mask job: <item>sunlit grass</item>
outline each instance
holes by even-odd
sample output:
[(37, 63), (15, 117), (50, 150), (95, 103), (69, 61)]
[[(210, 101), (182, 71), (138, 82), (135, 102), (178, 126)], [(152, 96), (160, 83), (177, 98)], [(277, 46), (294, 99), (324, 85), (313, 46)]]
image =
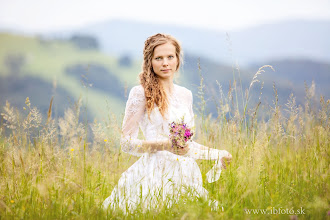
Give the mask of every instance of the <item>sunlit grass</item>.
[[(303, 207), (305, 214), (291, 214), (301, 219), (325, 219), (329, 210), (329, 188), (330, 178), (329, 171), (330, 127), (329, 121), (330, 101), (314, 97), (313, 88), (306, 88), (306, 106), (297, 106), (293, 95), (286, 106), (278, 106), (276, 89), (274, 85), (274, 105), (259, 108), (242, 103), (247, 107), (245, 114), (236, 107), (233, 92), (219, 101), (219, 115), (213, 118), (203, 114), (205, 106), (203, 99), (203, 80), (201, 80), (199, 105), (196, 104), (196, 113), (201, 112), (197, 120), (197, 142), (212, 147), (229, 151), (234, 156), (231, 165), (222, 172), (220, 180), (214, 183), (206, 183), (205, 174), (213, 166), (211, 161), (198, 161), (204, 180), (204, 186), (209, 192), (210, 198), (218, 200), (221, 208), (213, 212), (204, 199), (185, 202), (185, 197), (171, 208), (162, 207), (145, 213), (140, 209), (128, 216), (118, 210), (105, 212), (101, 207), (102, 202), (110, 195), (122, 173), (139, 158), (121, 152), (119, 144), (121, 118), (109, 113), (105, 114), (102, 121), (87, 124), (81, 114), (81, 101), (66, 111), (64, 118), (54, 120), (50, 117), (40, 120), (40, 114), (27, 99), (26, 110), (19, 111), (8, 105), (1, 111), (3, 119), (0, 135), (0, 219), (113, 219), (151, 219), (155, 218), (166, 219), (258, 219), (272, 218), (289, 219), (289, 214), (247, 214), (246, 210), (279, 208), (296, 210)], [(261, 112), (268, 117), (266, 121), (257, 116)], [(314, 107), (312, 99), (320, 103), (320, 109)]]

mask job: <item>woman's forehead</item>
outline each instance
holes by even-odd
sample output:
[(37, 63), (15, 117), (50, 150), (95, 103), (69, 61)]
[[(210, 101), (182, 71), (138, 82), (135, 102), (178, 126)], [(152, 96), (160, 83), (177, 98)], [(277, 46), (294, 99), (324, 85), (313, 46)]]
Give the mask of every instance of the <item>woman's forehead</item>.
[(174, 54), (176, 53), (176, 49), (174, 45), (171, 43), (170, 42), (157, 46), (154, 50), (154, 56), (165, 56), (170, 54)]

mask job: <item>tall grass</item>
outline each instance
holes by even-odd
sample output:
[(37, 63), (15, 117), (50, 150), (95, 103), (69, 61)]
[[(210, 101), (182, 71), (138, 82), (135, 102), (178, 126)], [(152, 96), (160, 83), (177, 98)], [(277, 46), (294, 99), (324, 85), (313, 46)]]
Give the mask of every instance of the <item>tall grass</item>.
[[(121, 118), (117, 118), (110, 113), (101, 122), (81, 123), (81, 100), (66, 111), (63, 118), (51, 119), (51, 105), (47, 119), (43, 119), (37, 108), (27, 98), (25, 110), (19, 111), (8, 103), (1, 111), (2, 121), (0, 129), (0, 219), (9, 219), (151, 219), (155, 218), (168, 219), (262, 219), (266, 218), (295, 219), (326, 219), (330, 208), (329, 178), (330, 120), (330, 100), (325, 100), (323, 96), (319, 97), (320, 108), (315, 108), (314, 84), (310, 88), (306, 85), (306, 101), (304, 106), (297, 106), (294, 95), (290, 96), (286, 106), (279, 106), (276, 88), (274, 84), (274, 101), (272, 106), (265, 106), (259, 103), (255, 106), (248, 106), (250, 89), (257, 79), (257, 72), (246, 95), (240, 112), (236, 98), (238, 92), (230, 90), (226, 96), (218, 82), (221, 99), (217, 100), (218, 112), (217, 118), (205, 114), (204, 83), (202, 78), (199, 89), (200, 105), (200, 115), (197, 119), (197, 142), (215, 148), (228, 150), (233, 156), (232, 164), (222, 173), (220, 180), (214, 183), (204, 182), (204, 186), (209, 192), (211, 198), (218, 200), (221, 207), (219, 211), (212, 211), (205, 200), (176, 203), (171, 209), (165, 207), (144, 213), (139, 208), (134, 214), (126, 216), (120, 211), (103, 210), (100, 205), (111, 193), (122, 173), (135, 162), (138, 158), (122, 153), (119, 144)], [(247, 213), (253, 209), (274, 209), (304, 209), (304, 214), (267, 214)], [(203, 177), (213, 164), (209, 161), (198, 161)], [(89, 132), (92, 137), (91, 141), (86, 138)], [(261, 110), (264, 117), (257, 117)]]

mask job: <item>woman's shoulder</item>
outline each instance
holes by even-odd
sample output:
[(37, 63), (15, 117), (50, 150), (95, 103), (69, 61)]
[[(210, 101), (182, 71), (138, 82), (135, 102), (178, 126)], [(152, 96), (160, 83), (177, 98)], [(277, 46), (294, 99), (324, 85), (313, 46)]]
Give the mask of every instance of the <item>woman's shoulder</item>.
[(132, 98), (145, 99), (144, 88), (143, 89), (142, 85), (135, 85), (137, 86), (133, 86), (130, 91), (129, 94), (129, 98)]
[(137, 94), (144, 94), (144, 90), (142, 86), (143, 85), (135, 85), (137, 86), (133, 86), (130, 91), (130, 94), (134, 94), (132, 93)]
[(192, 95), (192, 94), (191, 90), (190, 90), (185, 87), (175, 84), (174, 85), (176, 88), (180, 93), (181, 94), (188, 95), (186, 96)]

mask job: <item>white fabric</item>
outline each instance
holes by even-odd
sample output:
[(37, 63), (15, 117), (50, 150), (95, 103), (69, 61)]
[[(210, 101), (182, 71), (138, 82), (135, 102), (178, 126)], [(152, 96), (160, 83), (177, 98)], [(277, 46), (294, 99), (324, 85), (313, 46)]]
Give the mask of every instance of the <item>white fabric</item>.
[(122, 151), (140, 157), (128, 170), (123, 173), (112, 193), (103, 203), (105, 210), (111, 203), (111, 208), (121, 208), (124, 212), (136, 210), (138, 203), (144, 210), (157, 207), (160, 201), (164, 201), (169, 206), (176, 201), (181, 193), (187, 193), (192, 196), (201, 196), (206, 198), (208, 193), (202, 186), (202, 176), (195, 159), (217, 160), (214, 166), (207, 174), (207, 180), (211, 182), (219, 180), (221, 170), (221, 158), (229, 154), (227, 151), (208, 148), (193, 141), (189, 143), (189, 151), (185, 156), (180, 156), (167, 151), (158, 151), (155, 153), (147, 153), (139, 152), (139, 148), (142, 144), (142, 140), (137, 139), (140, 127), (146, 140), (168, 140), (169, 132), (169, 122), (178, 121), (183, 117), (188, 126), (194, 128), (194, 116), (192, 106), (193, 99), (191, 91), (183, 87), (174, 84), (173, 94), (169, 97), (169, 105), (168, 112), (164, 120), (156, 106), (151, 113), (149, 120), (145, 105), (145, 99), (144, 90), (141, 85), (133, 87), (130, 92), (126, 106), (122, 130), (121, 145)]

